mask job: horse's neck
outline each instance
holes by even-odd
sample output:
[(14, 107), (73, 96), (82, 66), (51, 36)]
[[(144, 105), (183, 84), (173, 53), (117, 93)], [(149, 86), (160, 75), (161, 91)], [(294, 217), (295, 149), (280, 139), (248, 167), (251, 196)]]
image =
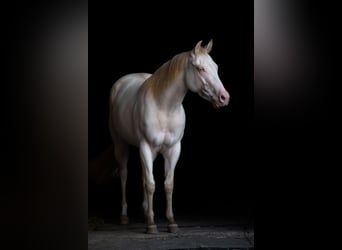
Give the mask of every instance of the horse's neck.
[(189, 52), (184, 52), (175, 56), (170, 60), (162, 65), (144, 84), (150, 96), (150, 100), (154, 102), (157, 106), (157, 108), (162, 110), (166, 112), (170, 112), (181, 109), (182, 103), (187, 91), (187, 88), (184, 81), (184, 77), (185, 71), (189, 56)]
[(164, 110), (170, 111), (177, 110), (181, 107), (183, 100), (186, 94), (187, 90), (183, 81), (181, 80), (180, 80), (176, 82), (167, 86), (167, 87), (163, 93), (160, 97), (160, 102), (159, 100), (160, 107)]
[(162, 111), (170, 112), (178, 110), (181, 106), (188, 89), (184, 82), (183, 72), (176, 78), (175, 78), (173, 82), (157, 82), (154, 86), (150, 86), (150, 91), (148, 91), (152, 94), (152, 98), (156, 101), (155, 102), (159, 109), (164, 110)]

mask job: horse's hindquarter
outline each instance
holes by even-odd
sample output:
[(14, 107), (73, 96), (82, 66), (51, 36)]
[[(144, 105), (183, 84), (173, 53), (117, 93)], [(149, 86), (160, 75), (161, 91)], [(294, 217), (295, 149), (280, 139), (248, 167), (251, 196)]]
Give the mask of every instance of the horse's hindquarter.
[(138, 97), (139, 90), (144, 81), (150, 76), (150, 74), (142, 73), (136, 73), (127, 75), (119, 79), (113, 86), (111, 91), (110, 104), (110, 108), (111, 130), (113, 135), (113, 131), (128, 143), (137, 146), (139, 145), (140, 137), (141, 137), (138, 130), (138, 126), (135, 113), (135, 107)]

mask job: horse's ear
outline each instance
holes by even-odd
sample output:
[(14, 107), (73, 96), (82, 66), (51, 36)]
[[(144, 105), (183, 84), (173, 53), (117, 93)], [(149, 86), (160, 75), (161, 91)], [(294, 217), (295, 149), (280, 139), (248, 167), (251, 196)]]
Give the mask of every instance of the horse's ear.
[(210, 52), (212, 49), (213, 43), (213, 39), (210, 39), (209, 43), (207, 44), (205, 48), (206, 48), (207, 52), (207, 53), (211, 53)]
[(203, 40), (199, 41), (193, 49), (192, 49), (190, 54), (191, 54), (192, 59), (195, 59), (197, 54), (199, 54), (200, 51), (202, 47), (201, 46), (202, 41)]
[(193, 50), (195, 54), (199, 54), (200, 51), (202, 47), (201, 48), (202, 41), (202, 40), (198, 42)]

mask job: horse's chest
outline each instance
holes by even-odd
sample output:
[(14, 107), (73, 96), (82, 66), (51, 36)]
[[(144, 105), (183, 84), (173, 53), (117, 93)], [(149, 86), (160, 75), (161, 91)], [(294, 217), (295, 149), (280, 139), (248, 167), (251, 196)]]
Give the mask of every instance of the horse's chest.
[(169, 147), (173, 145), (179, 141), (182, 138), (184, 130), (184, 123), (182, 120), (176, 119), (172, 119), (174, 120), (160, 118), (151, 122), (148, 127), (147, 132), (147, 137), (150, 142), (153, 146), (165, 146)]

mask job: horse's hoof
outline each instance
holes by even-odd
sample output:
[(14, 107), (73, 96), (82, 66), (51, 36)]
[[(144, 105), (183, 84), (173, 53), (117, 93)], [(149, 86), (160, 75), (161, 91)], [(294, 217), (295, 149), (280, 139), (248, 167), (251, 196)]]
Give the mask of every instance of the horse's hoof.
[(121, 215), (120, 220), (120, 224), (123, 225), (127, 225), (129, 222), (128, 216), (124, 215)]
[(154, 234), (158, 233), (158, 230), (156, 225), (148, 225), (147, 228), (146, 233), (149, 234)]
[(175, 233), (179, 231), (178, 225), (176, 224), (169, 224), (168, 227), (168, 231), (171, 233)]

